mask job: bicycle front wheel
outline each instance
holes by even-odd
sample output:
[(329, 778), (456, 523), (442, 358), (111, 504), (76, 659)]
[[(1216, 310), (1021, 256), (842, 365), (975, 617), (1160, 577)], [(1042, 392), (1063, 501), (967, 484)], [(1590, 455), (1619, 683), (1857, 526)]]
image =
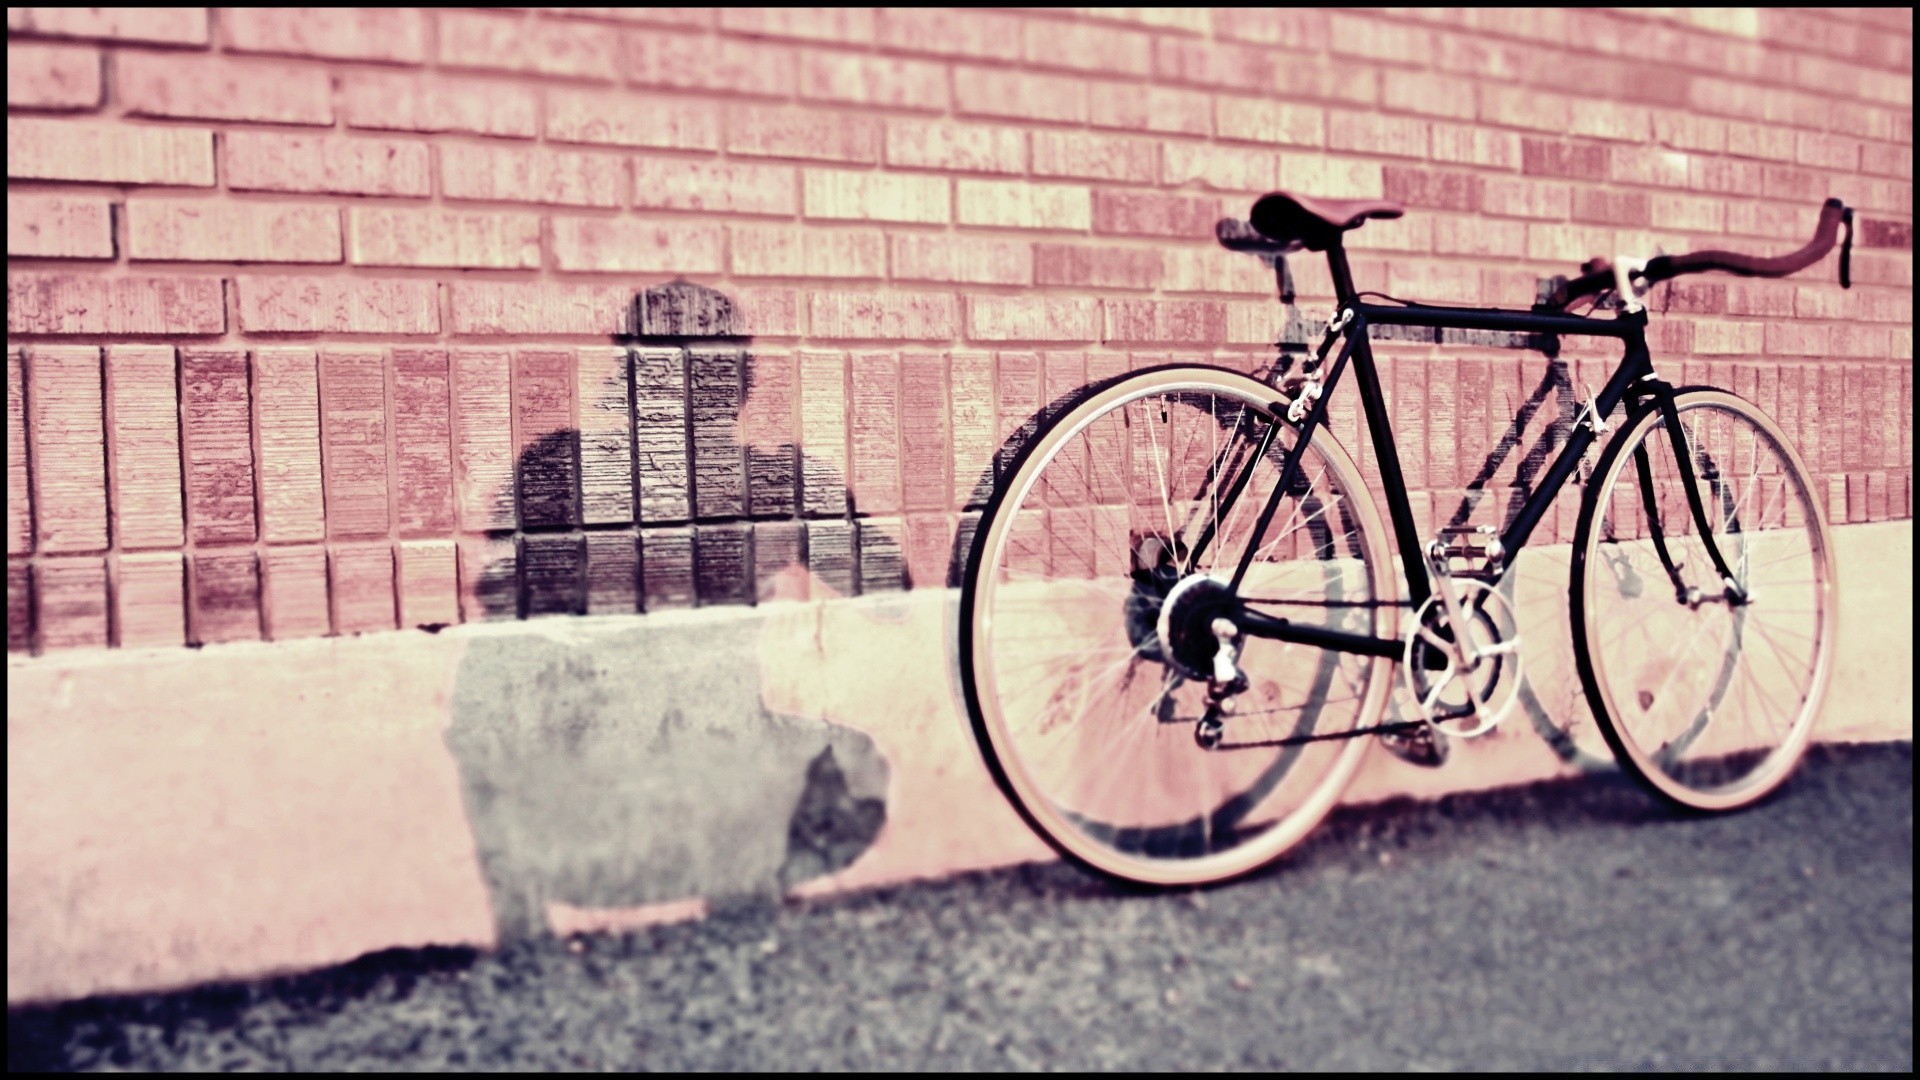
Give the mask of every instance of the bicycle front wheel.
[[(1726, 391), (1690, 387), (1675, 394), (1682, 436), (1676, 443), (1660, 410), (1649, 406), (1631, 419), (1603, 454), (1583, 505), (1575, 543), (1571, 603), (1577, 667), (1594, 714), (1620, 765), (1662, 797), (1687, 809), (1722, 812), (1754, 803), (1784, 783), (1808, 746), (1829, 675), (1836, 620), (1835, 570), (1827, 523), (1812, 479), (1776, 424), (1752, 404)], [(1707, 528), (1732, 584), (1722, 578), (1690, 507), (1680, 455), (1690, 462)]]
[(1392, 570), (1376, 509), (1350, 459), (1324, 431), (1305, 447), (1300, 471), (1264, 530), (1256, 528), (1299, 432), (1270, 410), (1279, 395), (1256, 380), (1218, 368), (1174, 367), (1139, 372), (1094, 390), (1051, 420), (1017, 458), (980, 520), (962, 595), (962, 669), (973, 722), (996, 780), (1030, 824), (1061, 853), (1095, 871), (1141, 884), (1176, 885), (1217, 881), (1245, 873), (1279, 856), (1324, 817), (1353, 774), (1370, 738), (1339, 736), (1375, 723), (1389, 693), (1388, 660), (1251, 637), (1236, 643), (1245, 686), (1210, 723), (1208, 682), (1219, 647), (1215, 618), (1235, 601), (1227, 587), (1244, 552), (1254, 553), (1238, 597), (1253, 608), (1300, 622), (1360, 633), (1391, 633), (1396, 627)]

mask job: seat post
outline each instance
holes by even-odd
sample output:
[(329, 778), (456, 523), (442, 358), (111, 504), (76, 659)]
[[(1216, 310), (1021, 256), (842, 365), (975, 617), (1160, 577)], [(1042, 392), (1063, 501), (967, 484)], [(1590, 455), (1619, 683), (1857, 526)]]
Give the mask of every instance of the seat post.
[(1344, 248), (1337, 233), (1332, 243), (1327, 247), (1326, 254), (1338, 305), (1343, 307), (1357, 296)]

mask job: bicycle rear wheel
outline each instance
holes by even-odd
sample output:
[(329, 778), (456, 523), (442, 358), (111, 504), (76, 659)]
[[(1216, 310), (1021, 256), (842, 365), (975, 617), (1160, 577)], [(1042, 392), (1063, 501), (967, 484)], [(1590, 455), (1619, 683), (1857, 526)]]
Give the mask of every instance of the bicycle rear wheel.
[(1674, 398), (1707, 524), (1735, 587), (1723, 582), (1690, 510), (1675, 445), (1659, 408), (1645, 407), (1630, 420), (1602, 455), (1583, 505), (1575, 542), (1571, 603), (1577, 668), (1600, 727), (1621, 765), (1663, 798), (1688, 809), (1722, 812), (1755, 803), (1786, 780), (1809, 743), (1829, 674), (1836, 622), (1835, 570), (1827, 523), (1810, 475), (1775, 423), (1747, 401), (1725, 391), (1688, 387)]
[[(1376, 509), (1349, 458), (1324, 431), (1307, 446), (1299, 476), (1261, 536), (1253, 529), (1299, 433), (1268, 411), (1278, 395), (1253, 379), (1216, 368), (1176, 367), (1137, 372), (1092, 391), (1043, 427), (1014, 463), (982, 517), (968, 564), (962, 596), (962, 674), (976, 732), (995, 779), (1030, 824), (1062, 854), (1100, 873), (1149, 885), (1195, 884), (1231, 878), (1271, 861), (1304, 836), (1329, 810), (1361, 761), (1369, 738), (1297, 741), (1303, 735), (1338, 735), (1375, 723), (1389, 692), (1388, 660), (1251, 637), (1239, 642), (1238, 666), (1248, 680), (1211, 744), (1201, 736), (1208, 709), (1208, 666), (1219, 645), (1210, 628), (1241, 554), (1253, 545), (1256, 555), (1238, 593), (1255, 609), (1307, 623), (1367, 634), (1397, 630), (1392, 571)], [(1225, 499), (1243, 470), (1250, 478), (1237, 500)], [(1280, 427), (1262, 455), (1262, 436), (1277, 423)]]

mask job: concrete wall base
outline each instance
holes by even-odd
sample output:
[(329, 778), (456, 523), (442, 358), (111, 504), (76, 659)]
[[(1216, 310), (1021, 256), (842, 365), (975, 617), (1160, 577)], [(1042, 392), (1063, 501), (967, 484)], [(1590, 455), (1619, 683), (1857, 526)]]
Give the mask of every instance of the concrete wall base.
[[(90, 651), (8, 660), (8, 1002), (156, 989), (328, 965), (380, 948), (434, 944), (494, 945), (512, 935), (624, 929), (786, 895), (819, 895), (1052, 857), (994, 788), (973, 745), (952, 677), (952, 592), (920, 590), (855, 600), (529, 622), (202, 649)], [(1456, 746), (1446, 767), (1426, 771), (1374, 752), (1347, 795), (1348, 803), (1482, 789), (1612, 767), (1574, 682), (1564, 612), (1565, 551), (1528, 554), (1516, 598), (1529, 661), (1526, 707), (1494, 734)], [(1912, 740), (1912, 522), (1838, 528), (1843, 613), (1838, 666), (1818, 737), (1828, 741)]]

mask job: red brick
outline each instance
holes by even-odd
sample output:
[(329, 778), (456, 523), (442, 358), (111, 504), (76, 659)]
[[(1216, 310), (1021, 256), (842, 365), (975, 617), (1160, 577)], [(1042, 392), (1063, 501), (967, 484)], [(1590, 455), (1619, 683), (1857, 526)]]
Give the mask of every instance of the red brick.
[(891, 236), (891, 274), (895, 280), (1017, 285), (1032, 284), (1034, 279), (1032, 246), (1023, 242), (983, 237), (906, 234)]
[(1323, 57), (1291, 57), (1277, 66), (1275, 92), (1282, 99), (1320, 101), (1371, 108), (1377, 105), (1377, 74), (1364, 64), (1349, 60), (1336, 61)]
[(412, 64), (427, 60), (427, 19), (422, 9), (392, 8), (235, 8), (222, 11), (221, 21), (224, 45), (231, 51), (264, 53)]
[(37, 346), (26, 357), (29, 457), (32, 473), (32, 503), (38, 550), (45, 552), (94, 552), (108, 547), (100, 349), (90, 346)]
[(572, 349), (524, 348), (515, 351), (513, 373), (514, 432), (516, 451), (516, 481), (521, 527), (579, 524), (576, 431), (573, 393), (577, 379), (575, 354)]
[(1656, 292), (1649, 300), (1649, 305), (1664, 314), (1669, 312), (1715, 314), (1728, 312), (1727, 298), (1728, 284), (1724, 282), (1694, 279), (1682, 279), (1658, 287)]
[[(428, 132), (453, 132), (530, 138), (538, 133), (537, 94), (531, 87), (482, 80), (374, 72), (342, 71), (342, 112), (349, 127)], [(556, 112), (563, 108), (576, 125), (585, 121), (575, 100), (556, 92)], [(302, 12), (319, 12), (327, 9), (297, 9)]]
[(480, 349), (459, 349), (452, 352), (453, 464), (458, 493), (458, 509), (461, 527), (467, 530), (511, 528), (516, 524), (513, 501), (514, 450), (510, 406), (510, 358), (504, 350)]
[(876, 230), (831, 230), (786, 226), (735, 226), (730, 229), (730, 268), (734, 275), (755, 277), (881, 278), (886, 276), (886, 245), (884, 235)]
[(633, 332), (631, 313), (634, 300), (633, 290), (625, 286), (574, 285), (533, 282), (488, 282), (460, 280), (451, 286), (451, 316), (453, 333), (515, 336), (548, 334), (606, 336)]
[(639, 85), (709, 92), (731, 92), (755, 96), (786, 97), (794, 93), (796, 64), (793, 51), (788, 47), (695, 35), (646, 30), (626, 33), (622, 67), (627, 82)]
[[(798, 89), (800, 98), (869, 106), (945, 112), (950, 100), (946, 70), (937, 63), (909, 59), (828, 52), (808, 48), (799, 54)], [(997, 73), (1004, 79), (1016, 78), (1012, 73)], [(1084, 119), (1084, 96), (1082, 92), (1081, 119)]]
[[(909, 509), (945, 510), (952, 490), (948, 470), (952, 452), (951, 419), (947, 390), (947, 359), (942, 354), (909, 352), (901, 355), (901, 426), (903, 505)], [(916, 575), (916, 584), (930, 583)], [(944, 573), (933, 583), (944, 582)]]
[(1511, 81), (1532, 73), (1539, 55), (1536, 49), (1479, 35), (1465, 35), (1446, 33), (1437, 36), (1433, 62), (1440, 70), (1482, 78), (1491, 78)]
[(1472, 120), (1476, 115), (1476, 97), (1474, 83), (1470, 80), (1425, 71), (1415, 72), (1389, 69), (1381, 73), (1381, 104), (1389, 110), (1433, 116)]
[(1085, 245), (1041, 243), (1034, 245), (1032, 254), (1035, 284), (1054, 286), (1135, 289), (1152, 289), (1159, 285), (1162, 277), (1161, 252), (1151, 248), (1118, 248), (1111, 245)]
[(11, 108), (90, 109), (98, 107), (102, 100), (102, 59), (99, 50), (84, 47), (10, 42), (7, 49), (8, 87), (7, 102)]
[(677, 348), (643, 348), (634, 353), (635, 454), (638, 460), (640, 519), (647, 523), (686, 521), (691, 515), (691, 467), (688, 444), (688, 376), (686, 352)]
[(952, 465), (954, 485), (951, 494), (955, 506), (981, 505), (991, 493), (993, 481), (992, 458), (999, 439), (995, 432), (994, 364), (992, 354), (983, 352), (954, 352), (950, 358), (950, 377), (952, 385), (953, 458)]
[(746, 357), (747, 392), (738, 419), (739, 442), (748, 449), (748, 513), (754, 516), (790, 516), (798, 511), (798, 465), (794, 450), (799, 409), (797, 366), (792, 355), (755, 352)]
[(631, 531), (606, 532), (597, 531), (586, 534), (586, 609), (589, 614), (630, 614), (639, 610), (639, 555), (637, 539)]
[(615, 78), (619, 69), (618, 36), (596, 27), (508, 14), (443, 11), (439, 13), (439, 62), (445, 66), (486, 69), (606, 81)]
[(1571, 192), (1567, 185), (1555, 183), (1494, 177), (1485, 178), (1482, 194), (1482, 211), (1492, 214), (1552, 220), (1565, 219), (1571, 211)]
[(1031, 17), (1022, 20), (1025, 38), (1025, 60), (1032, 66), (1063, 68), (1106, 74), (1145, 76), (1152, 72), (1151, 36), (1144, 32), (1080, 23), (1065, 23)]
[(954, 297), (950, 294), (864, 294), (833, 292), (813, 292), (810, 297), (810, 322), (813, 337), (825, 339), (884, 340), (949, 340), (956, 334), (957, 318)]
[(1596, 256), (1611, 259), (1614, 246), (1612, 232), (1608, 229), (1590, 226), (1558, 224), (1529, 224), (1529, 258), (1562, 262), (1580, 262)]
[(396, 625), (396, 597), (393, 552), (388, 544), (334, 547), (329, 552), (333, 626), (338, 634), (350, 634), (394, 629)]
[(1035, 131), (1031, 134), (1034, 176), (1075, 177), (1152, 184), (1158, 170), (1159, 146), (1156, 142), (1097, 134), (1076, 132)]
[(797, 170), (791, 166), (725, 162), (708, 162), (650, 158), (634, 160), (634, 206), (648, 208), (791, 216), (799, 211)]
[(1194, 292), (1251, 294), (1272, 297), (1277, 289), (1274, 274), (1257, 260), (1215, 248), (1174, 248), (1161, 253), (1159, 260), (1162, 274), (1156, 284), (1164, 292)]
[(1329, 44), (1333, 54), (1404, 63), (1428, 64), (1434, 52), (1434, 35), (1429, 30), (1369, 17), (1335, 13), (1330, 15)]
[[(447, 353), (440, 349), (394, 349), (392, 378), (395, 475), (394, 507), (401, 535), (436, 535), (450, 532), (455, 526), (451, 472), (450, 379)], [(451, 566), (451, 548), (446, 555)]]
[(625, 523), (634, 521), (631, 387), (627, 349), (620, 347), (592, 347), (578, 350), (576, 395), (580, 436), (582, 519), (588, 523)]
[[(1734, 191), (1744, 194), (1765, 194), (1768, 198), (1799, 202), (1815, 202), (1826, 197), (1830, 189), (1830, 180), (1811, 170), (1769, 165), (1762, 168), (1749, 167), (1737, 175), (1737, 188), (1730, 173), (1715, 177), (1729, 183), (1727, 187), (1711, 189)], [(1747, 163), (1725, 163), (1729, 165)]]
[(1655, 111), (1652, 118), (1654, 139), (1660, 144), (1677, 149), (1720, 153), (1728, 148), (1729, 122), (1714, 117), (1695, 115), (1679, 109)]
[(770, 106), (732, 106), (728, 112), (727, 150), (737, 154), (874, 164), (879, 160), (880, 125), (875, 120), (855, 115)]
[(957, 208), (955, 218), (959, 224), (1020, 228), (1084, 231), (1090, 227), (1092, 217), (1090, 192), (1083, 186), (960, 179), (956, 182)]
[(376, 349), (323, 349), (320, 354), (321, 426), (328, 538), (386, 536), (390, 528), (387, 429), (386, 376), (384, 356)]
[(1754, 163), (1727, 159), (1693, 158), (1689, 164), (1689, 186), (1696, 190), (1739, 195), (1758, 195), (1761, 189), (1762, 167)]
[(190, 55), (126, 53), (116, 55), (116, 94), (131, 115), (177, 118), (217, 119), (328, 126), (333, 123), (330, 82), (325, 69), (262, 61), (235, 61)]
[(1226, 308), (1217, 302), (1185, 300), (1121, 300), (1109, 298), (1102, 302), (1105, 310), (1105, 341), (1131, 343), (1158, 342), (1189, 345), (1211, 345), (1225, 342)]
[(720, 12), (720, 26), (726, 31), (747, 35), (794, 38), (813, 41), (871, 43), (875, 36), (875, 13), (872, 9), (850, 8), (722, 8)]
[(805, 309), (798, 290), (787, 287), (742, 287), (734, 290), (736, 318), (744, 334), (760, 338), (802, 336), (806, 331), (804, 319)]
[(1329, 40), (1328, 17), (1325, 12), (1311, 9), (1258, 7), (1219, 9), (1214, 13), (1216, 30), (1223, 37), (1282, 46), (1308, 52), (1317, 52), (1326, 48)]
[(1424, 158), (1428, 155), (1430, 123), (1426, 120), (1361, 113), (1330, 113), (1327, 122), (1327, 145), (1330, 149), (1388, 156)]
[(846, 512), (845, 481), (848, 459), (846, 404), (846, 357), (844, 353), (804, 352), (799, 355), (800, 434), (802, 471), (802, 509), (809, 515), (840, 515)]
[[(1104, 83), (1088, 89), (1090, 121), (1094, 127), (1206, 136), (1213, 133), (1213, 96), (1205, 92), (1148, 86), (1132, 83)], [(1247, 116), (1248, 124), (1257, 124), (1259, 117)]]
[(1280, 161), (1279, 185), (1285, 189), (1321, 197), (1344, 198), (1384, 198), (1383, 166), (1375, 162), (1310, 155), (1282, 154)]
[(463, 621), (474, 622), (517, 618), (520, 613), (520, 590), (518, 545), (513, 537), (466, 536), (458, 539), (460, 597)]
[(1191, 238), (1211, 236), (1214, 224), (1220, 215), (1220, 204), (1218, 199), (1151, 193), (1134, 193), (1103, 190), (1093, 192), (1092, 225), (1096, 233), (1163, 236)]
[(877, 10), (875, 27), (876, 40), (882, 46), (903, 51), (1017, 61), (1021, 55), (1023, 19), (1017, 16), (968, 10), (894, 8)]
[(29, 474), (27, 468), (27, 423), (25, 399), (25, 366), (23, 350), (10, 347), (7, 351), (6, 388), (7, 548), (8, 554), (25, 554), (33, 549), (33, 530)]
[(972, 296), (967, 299), (967, 338), (978, 341), (1001, 342), (1027, 341), (1044, 342), (1089, 342), (1097, 340), (1099, 312), (1095, 300), (1060, 297), (994, 297)]
[(348, 211), (350, 261), (356, 265), (469, 267), (507, 269), (534, 269), (540, 265), (540, 219), (535, 215), (468, 212), (439, 209), (391, 209), (357, 205)]
[(1475, 267), (1419, 261), (1397, 261), (1390, 266), (1387, 289), (1394, 295), (1414, 301), (1463, 304), (1475, 304), (1481, 301), (1481, 274)]
[(715, 10), (711, 8), (646, 7), (640, 8), (582, 8), (560, 7), (543, 9), (554, 15), (630, 23), (705, 28), (715, 24)]
[(332, 207), (222, 201), (135, 198), (126, 204), (129, 257), (136, 260), (337, 263), (341, 258), (339, 211)]
[(106, 199), (71, 196), (8, 193), (8, 255), (65, 258), (113, 258), (115, 253), (110, 205)]
[(1521, 164), (1521, 137), (1513, 133), (1469, 126), (1435, 123), (1431, 130), (1431, 154), (1434, 161), (1477, 165), (1506, 170), (1517, 170)]
[(1573, 218), (1577, 221), (1619, 225), (1647, 225), (1651, 218), (1651, 201), (1648, 193), (1599, 190), (1582, 186), (1574, 190)]
[(1843, 324), (1832, 327), (1831, 340), (1831, 355), (1835, 356), (1880, 359), (1887, 359), (1891, 352), (1890, 330), (1885, 327), (1850, 325)]
[(96, 647), (109, 645), (107, 572), (103, 560), (98, 558), (62, 558), (42, 561), (34, 567), (34, 594), (37, 610), (34, 621), (40, 648)]
[(34, 647), (32, 588), (32, 565), (24, 559), (7, 563), (7, 652), (26, 652)]
[(1606, 147), (1547, 139), (1525, 138), (1522, 142), (1522, 171), (1528, 174), (1572, 178), (1590, 181), (1598, 180), (1606, 176), (1609, 160)]
[(206, 45), (209, 40), (207, 8), (72, 8), (9, 8), (8, 33), (29, 33), (47, 36), (89, 38), (157, 44)]
[(560, 151), (538, 148), (456, 145), (444, 145), (439, 148), (441, 188), (445, 198), (580, 206), (615, 207), (625, 203), (626, 172), (624, 160), (619, 155)]
[(1861, 143), (1855, 139), (1814, 132), (1802, 131), (1797, 134), (1795, 158), (1800, 164), (1847, 172), (1855, 171), (1859, 166)]
[(137, 127), (113, 123), (87, 123), (63, 120), (10, 117), (7, 124), (8, 178), (211, 187), (214, 181), (212, 132), (206, 129)]
[(1436, 215), (1433, 221), (1433, 249), (1436, 254), (1485, 256), (1500, 258), (1523, 258), (1526, 251), (1525, 225), (1521, 222), (1479, 217), (1465, 218)]
[(115, 612), (115, 644), (124, 647), (148, 647), (179, 646), (185, 641), (185, 574), (183, 557), (175, 551), (122, 555), (118, 561), (117, 583), (113, 593)]
[(400, 624), (402, 628), (451, 625), (459, 622), (457, 559), (455, 543), (443, 540), (406, 541), (399, 545), (400, 580), (399, 596)]
[(1736, 156), (1790, 162), (1794, 159), (1795, 138), (1792, 129), (1736, 121), (1727, 123), (1727, 152)]
[(1326, 142), (1328, 130), (1327, 119), (1322, 109), (1263, 98), (1246, 98), (1223, 96), (1217, 98), (1215, 111), (1218, 133), (1221, 138), (1293, 146), (1319, 146)]
[(1728, 355), (1755, 356), (1763, 350), (1763, 325), (1756, 323), (1733, 322), (1722, 320), (1700, 320), (1694, 324), (1694, 353), (1706, 355)]
[(384, 280), (334, 277), (294, 277), (278, 275), (242, 275), (235, 280), (241, 329), (257, 333), (410, 334), (434, 334), (440, 331), (438, 284), (429, 280), (413, 279)]
[(107, 349), (107, 394), (112, 421), (109, 431), (115, 544), (122, 550), (179, 546), (184, 543), (178, 379), (174, 351), (171, 346), (117, 345)]
[(1410, 206), (1457, 210), (1472, 210), (1480, 206), (1482, 189), (1480, 178), (1470, 173), (1440, 171), (1422, 167), (1386, 166), (1383, 170), (1384, 197)]
[(1913, 159), (1911, 150), (1892, 144), (1868, 143), (1862, 146), (1861, 171), (1871, 174), (1894, 177), (1901, 179), (1911, 179), (1913, 170)]
[(317, 546), (271, 548), (264, 553), (262, 564), (264, 582), (262, 592), (263, 619), (268, 639), (280, 640), (327, 635), (331, 630), (326, 550)]
[(1020, 173), (1026, 170), (1027, 146), (1025, 133), (998, 125), (980, 124), (956, 124), (951, 121), (888, 120), (885, 136), (885, 157), (888, 165), (954, 171), (997, 173)]
[(724, 231), (719, 225), (608, 218), (555, 218), (551, 219), (553, 264), (560, 270), (594, 272), (666, 272), (702, 274), (723, 272)]
[(1571, 125), (1572, 101), (1566, 96), (1541, 91), (1531, 87), (1509, 87), (1483, 82), (1479, 87), (1480, 97), (1479, 117), (1482, 122), (1514, 127), (1552, 132), (1566, 132)]
[(1798, 322), (1775, 322), (1765, 326), (1764, 341), (1765, 350), (1768, 354), (1817, 357), (1826, 356), (1829, 345), (1827, 327)]
[(8, 331), (22, 333), (77, 334), (219, 334), (226, 330), (222, 281), (217, 278), (108, 278), (14, 271), (8, 278)]
[(256, 537), (255, 504), (256, 493), (251, 424), (249, 364), (247, 354), (235, 349), (188, 349), (181, 353), (181, 416), (187, 520), (190, 536), (197, 543), (252, 543)]
[(576, 91), (555, 88), (546, 91), (545, 135), (550, 141), (687, 150), (718, 150), (720, 142), (720, 109), (714, 102), (635, 95), (622, 92)]
[(903, 495), (900, 453), (900, 381), (897, 355), (890, 353), (860, 353), (852, 358), (849, 398), (852, 468), (848, 483), (856, 514), (890, 514), (899, 512)]
[(310, 192), (424, 197), (431, 194), (427, 148), (424, 143), (378, 139), (345, 138), (268, 132), (234, 131), (224, 136), (227, 185), (232, 190)]
[[(883, 173), (817, 170), (808, 170), (804, 176), (804, 209), (810, 218), (923, 223), (944, 223), (950, 219), (949, 193), (951, 185), (947, 178)], [(963, 192), (968, 184), (981, 184), (989, 182), (961, 180)], [(1029, 185), (1008, 184), (1009, 188)]]
[[(693, 474), (694, 513), (697, 519), (738, 518), (747, 513), (748, 483), (745, 454), (739, 438), (738, 422), (743, 406), (743, 354), (733, 349), (697, 349), (688, 353), (687, 406)], [(725, 579), (709, 578), (709, 584), (719, 584), (721, 592), (731, 593), (736, 583), (731, 575), (722, 575)], [(729, 543), (721, 542), (722, 553), (730, 563), (737, 558)], [(718, 568), (702, 564), (699, 568), (703, 578)]]
[(1271, 51), (1264, 48), (1201, 40), (1161, 37), (1154, 40), (1153, 57), (1155, 75), (1161, 80), (1260, 92), (1269, 91), (1274, 83), (1276, 58)]
[(1168, 185), (1198, 183), (1208, 189), (1241, 192), (1265, 192), (1274, 188), (1280, 156), (1273, 151), (1207, 144), (1166, 141), (1161, 144), (1161, 183)]
[(325, 514), (321, 472), (320, 417), (315, 351), (304, 348), (270, 348), (255, 351), (253, 396), (259, 426), (261, 538), (271, 543), (322, 539), (325, 534)]
[[(1080, 77), (1018, 72), (1004, 69), (956, 65), (953, 71), (954, 101), (959, 114), (1084, 124), (1089, 118), (1087, 84)], [(1203, 117), (1206, 111), (1203, 101), (1200, 110)]]

